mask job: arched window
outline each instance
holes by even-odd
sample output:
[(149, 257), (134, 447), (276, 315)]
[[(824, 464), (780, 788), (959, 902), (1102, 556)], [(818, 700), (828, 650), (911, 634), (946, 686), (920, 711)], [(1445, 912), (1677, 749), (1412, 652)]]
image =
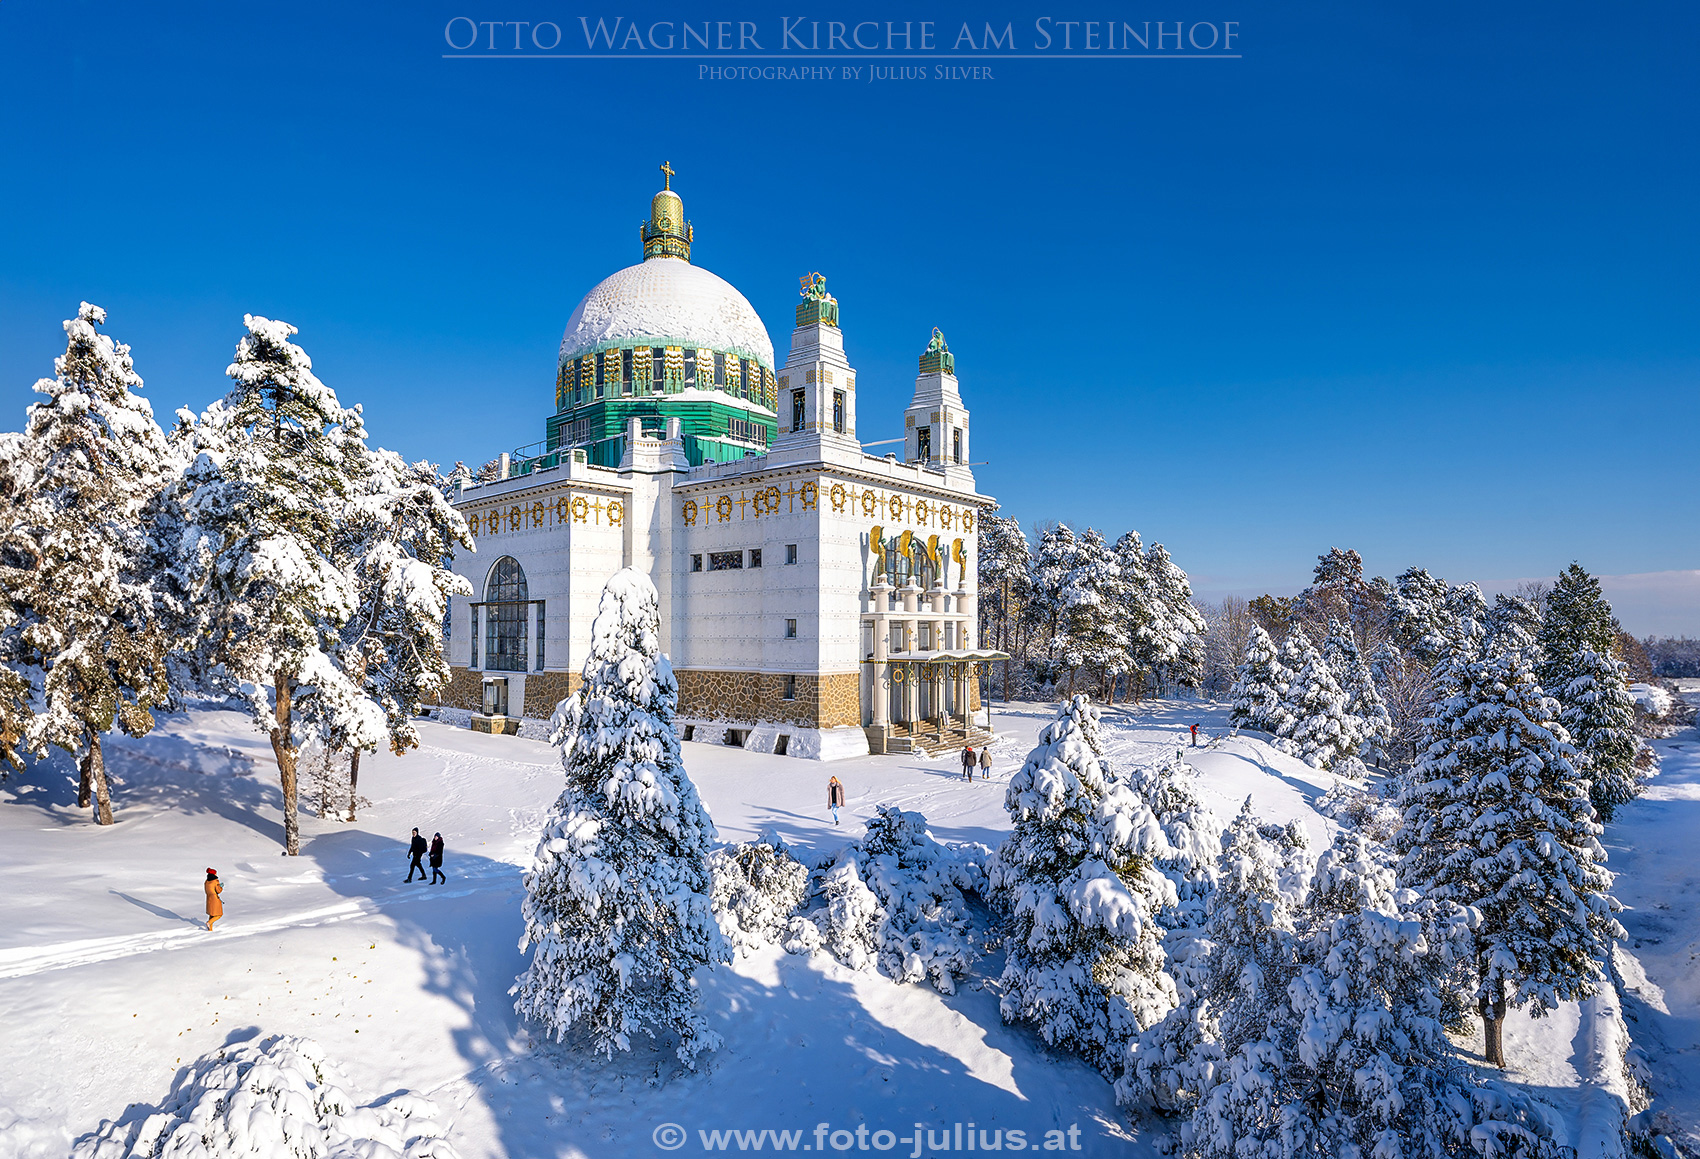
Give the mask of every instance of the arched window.
[(525, 574), (517, 561), (511, 557), (504, 557), (497, 561), (490, 573), (485, 592), (486, 613), (485, 668), (489, 670), (522, 672), (526, 670), (529, 607)]

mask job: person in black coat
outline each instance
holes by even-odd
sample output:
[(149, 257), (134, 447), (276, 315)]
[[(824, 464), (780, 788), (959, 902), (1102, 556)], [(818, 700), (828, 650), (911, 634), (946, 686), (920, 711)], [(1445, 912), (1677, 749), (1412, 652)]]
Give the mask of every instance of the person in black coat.
[(440, 880), (446, 883), (446, 878), (441, 869), (445, 847), (443, 839), (440, 833), (435, 833), (429, 848), (429, 863), (432, 869), (432, 876), (431, 883), (436, 884)]
[(422, 864), (422, 859), (427, 851), (427, 844), (417, 828), (413, 828), (409, 850), (411, 863), (406, 881), (411, 883), (415, 869), (419, 872), (421, 883), (426, 883), (428, 877)]

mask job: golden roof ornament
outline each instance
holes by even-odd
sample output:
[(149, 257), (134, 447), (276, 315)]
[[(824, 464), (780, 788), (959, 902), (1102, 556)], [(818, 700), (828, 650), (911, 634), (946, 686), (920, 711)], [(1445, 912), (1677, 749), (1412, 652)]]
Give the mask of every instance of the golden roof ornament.
[(796, 308), (796, 324), (799, 328), (817, 323), (839, 328), (838, 302), (827, 292), (825, 276), (817, 272), (811, 272), (800, 277), (800, 296), (804, 299)]
[(919, 360), (920, 373), (940, 373), (954, 375), (954, 358), (939, 328), (934, 327), (928, 345)]
[(645, 260), (658, 257), (676, 258), (689, 262), (694, 233), (692, 225), (685, 220), (681, 197), (670, 188), (670, 181), (675, 172), (665, 160), (659, 167), (664, 176), (664, 189), (656, 193), (652, 199), (650, 219), (640, 227)]

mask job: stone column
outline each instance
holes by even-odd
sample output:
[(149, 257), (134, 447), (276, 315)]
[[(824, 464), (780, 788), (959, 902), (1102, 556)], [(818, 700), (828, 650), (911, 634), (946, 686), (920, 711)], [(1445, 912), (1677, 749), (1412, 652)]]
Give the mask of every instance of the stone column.
[(538, 620), (538, 604), (534, 601), (527, 603), (527, 621), (526, 651), (524, 671), (529, 674), (535, 667)]
[(479, 659), (478, 670), (489, 670), (489, 658), (486, 651), (487, 643), (486, 623), (488, 614), (488, 606), (481, 604), (477, 610), (477, 614), (475, 628)]
[(889, 659), (890, 649), (889, 586), (881, 580), (872, 586), (874, 638), (874, 662), (872, 666), (872, 718), (875, 726), (889, 731)]

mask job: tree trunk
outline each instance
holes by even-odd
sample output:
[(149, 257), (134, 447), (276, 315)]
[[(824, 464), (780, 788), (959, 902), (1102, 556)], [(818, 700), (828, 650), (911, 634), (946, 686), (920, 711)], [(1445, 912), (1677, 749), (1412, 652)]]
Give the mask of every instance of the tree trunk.
[(99, 735), (91, 729), (87, 733), (89, 745), (85, 760), (87, 775), (93, 780), (97, 824), (110, 825), (114, 823), (107, 778), (105, 773), (103, 756)]
[(1119, 675), (1105, 671), (1105, 681), (1107, 692), (1106, 701), (1109, 706), (1115, 705), (1116, 687)]
[(348, 822), (356, 821), (356, 810), (358, 771), (360, 759), (360, 751), (357, 747), (351, 754), (349, 781)]
[(299, 855), (299, 824), (297, 790), (297, 751), (291, 743), (291, 699), (288, 676), (278, 672), (273, 679), (276, 692), (276, 720), (271, 735), (271, 741), (279, 767), (284, 810), (285, 843), (287, 856)]
[(79, 785), (77, 801), (78, 808), (90, 808), (92, 797), (92, 773), (90, 764), (93, 752), (92, 748), (84, 754), (79, 763)]
[(1498, 994), (1491, 1002), (1485, 995), (1480, 1001), (1479, 1008), (1484, 1028), (1484, 1055), (1488, 1064), (1504, 1069), (1505, 1065), (1503, 1045), (1503, 1026), (1506, 1010), (1506, 1004), (1502, 984)]

